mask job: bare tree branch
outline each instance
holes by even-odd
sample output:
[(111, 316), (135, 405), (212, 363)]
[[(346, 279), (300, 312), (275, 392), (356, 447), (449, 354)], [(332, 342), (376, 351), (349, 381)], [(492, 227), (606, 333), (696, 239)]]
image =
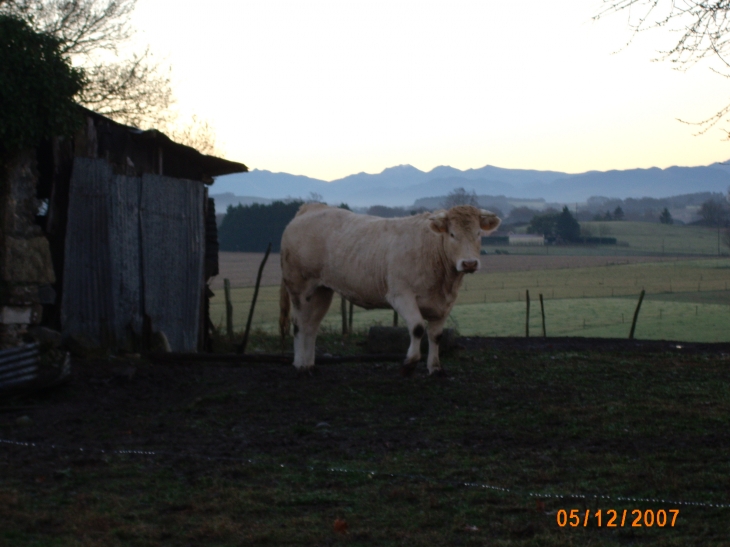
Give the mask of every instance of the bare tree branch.
[(0, 8), (3, 12), (20, 17), (27, 21), (38, 31), (51, 34), (62, 41), (62, 53), (75, 56), (88, 55), (95, 51), (102, 50), (116, 52), (119, 45), (128, 41), (135, 33), (128, 22), (138, 0), (6, 0), (0, 4)]
[[(633, 32), (633, 36), (648, 30), (665, 29), (679, 35), (675, 45), (666, 51), (660, 51), (661, 60), (672, 62), (678, 70), (687, 70), (701, 61), (715, 58), (730, 70), (730, 63), (727, 59), (730, 55), (730, 0), (697, 1), (693, 0), (604, 0), (604, 8), (593, 19), (599, 19), (610, 14), (621, 13), (628, 13), (628, 23)], [(703, 134), (730, 115), (730, 103), (713, 115), (699, 122), (678, 121), (699, 127), (698, 135)], [(711, 67), (717, 74), (730, 78), (730, 73), (724, 73)], [(728, 140), (730, 140), (730, 131), (726, 131)]]

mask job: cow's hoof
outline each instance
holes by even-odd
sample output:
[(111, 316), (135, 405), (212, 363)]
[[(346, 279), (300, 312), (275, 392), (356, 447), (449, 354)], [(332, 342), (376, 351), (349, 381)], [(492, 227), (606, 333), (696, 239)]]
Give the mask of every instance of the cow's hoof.
[(433, 377), (441, 378), (445, 378), (448, 376), (445, 370), (441, 368), (439, 368), (430, 373), (430, 376)]
[(416, 367), (416, 363), (412, 363), (404, 363), (401, 368), (401, 375), (404, 377), (408, 377), (412, 376), (414, 372)]
[(314, 367), (310, 366), (311, 367), (301, 367), (296, 369), (297, 372), (300, 377), (307, 377), (312, 376)]

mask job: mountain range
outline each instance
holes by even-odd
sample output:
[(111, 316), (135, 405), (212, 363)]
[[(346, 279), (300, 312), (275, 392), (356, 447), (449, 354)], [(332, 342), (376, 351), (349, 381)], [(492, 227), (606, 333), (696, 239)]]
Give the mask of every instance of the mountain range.
[(304, 176), (260, 170), (218, 177), (209, 191), (212, 197), (220, 196), (217, 200), (220, 210), (222, 194), (233, 194), (224, 198), (225, 205), (234, 204), (239, 196), (244, 204), (258, 201), (264, 203), (277, 199), (296, 198), (308, 199), (313, 194), (319, 194), (323, 200), (331, 204), (345, 203), (355, 207), (366, 207), (374, 205), (399, 206), (410, 206), (419, 198), (443, 196), (460, 186), (479, 195), (504, 196), (523, 199), (543, 199), (548, 202), (567, 204), (586, 202), (590, 197), (601, 196), (620, 199), (648, 197), (659, 198), (698, 192), (716, 192), (727, 193), (730, 186), (730, 161), (706, 166), (658, 168), (600, 171), (571, 174), (563, 172), (500, 168), (488, 165), (482, 168), (462, 170), (447, 166), (440, 166), (426, 172), (409, 165), (391, 167), (378, 174), (359, 173), (329, 182)]

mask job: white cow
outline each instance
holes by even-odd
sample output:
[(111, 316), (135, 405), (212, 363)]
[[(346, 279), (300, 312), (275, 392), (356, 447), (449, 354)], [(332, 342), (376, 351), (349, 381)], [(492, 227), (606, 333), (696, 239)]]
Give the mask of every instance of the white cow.
[(315, 358), (315, 342), (318, 328), (330, 305), (334, 290), (362, 308), (393, 308), (405, 319), (410, 333), (410, 344), (403, 367), (404, 374), (411, 374), (421, 357), (420, 342), (427, 329), (429, 345), (427, 365), (430, 374), (443, 374), (439, 359), (439, 343), (445, 322), (454, 304), (464, 275), (478, 271), (481, 237), (496, 230), (501, 221), (494, 213), (469, 206), (457, 206), (447, 210), (401, 218), (388, 219), (358, 214), (317, 203), (303, 205), (283, 233), (281, 248), (281, 265), (282, 271), (280, 328), (284, 337), (289, 331), (290, 302), (294, 329), (294, 364), (300, 371), (312, 368)]

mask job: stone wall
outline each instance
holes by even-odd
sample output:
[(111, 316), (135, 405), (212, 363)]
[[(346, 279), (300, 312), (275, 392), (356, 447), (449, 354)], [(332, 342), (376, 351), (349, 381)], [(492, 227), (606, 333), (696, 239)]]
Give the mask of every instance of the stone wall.
[(0, 349), (20, 344), (28, 326), (40, 322), (42, 313), (42, 301), (47, 298), (55, 279), (48, 241), (35, 221), (40, 203), (36, 196), (38, 174), (35, 149), (29, 149), (19, 153), (13, 158), (0, 165)]

